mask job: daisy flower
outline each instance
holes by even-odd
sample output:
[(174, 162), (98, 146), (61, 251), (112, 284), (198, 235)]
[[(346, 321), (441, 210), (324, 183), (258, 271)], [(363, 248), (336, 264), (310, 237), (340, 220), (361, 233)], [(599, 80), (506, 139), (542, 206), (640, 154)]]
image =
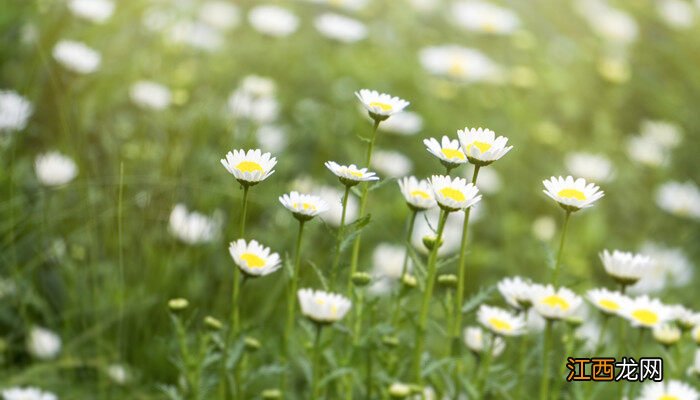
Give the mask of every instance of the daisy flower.
[(637, 400), (696, 400), (700, 399), (700, 393), (691, 386), (678, 380), (670, 380), (672, 381), (658, 382), (651, 382), (644, 385)]
[(350, 166), (340, 165), (332, 161), (327, 161), (324, 165), (335, 175), (336, 175), (343, 184), (347, 186), (353, 186), (365, 181), (371, 181), (379, 179), (374, 172), (370, 172), (365, 168), (359, 168), (352, 164)]
[(655, 340), (665, 346), (670, 346), (676, 343), (680, 340), (682, 332), (679, 328), (674, 325), (670, 324), (662, 324), (654, 327), (652, 331), (652, 335)]
[(221, 225), (221, 219), (215, 214), (213, 218), (195, 211), (190, 212), (184, 204), (177, 204), (173, 209), (169, 218), (169, 232), (174, 236), (183, 242), (192, 245), (210, 242), (218, 238)]
[(442, 76), (465, 83), (487, 82), (492, 83), (496, 83), (502, 79), (503, 72), (501, 67), (479, 50), (449, 44), (447, 45), (426, 47), (420, 50), (418, 55), (423, 68), (433, 75)]
[(398, 183), (401, 192), (410, 208), (415, 211), (422, 211), (432, 208), (437, 204), (430, 186), (428, 180), (419, 180), (413, 176), (409, 176), (399, 180)]
[(646, 296), (640, 296), (625, 302), (619, 314), (630, 321), (633, 326), (653, 328), (673, 318), (669, 308), (657, 299), (653, 299)]
[(113, 13), (115, 6), (113, 2), (109, 0), (70, 0), (68, 3), (69, 10), (76, 16), (92, 22), (100, 24), (105, 22), (110, 18)]
[(545, 187), (544, 193), (558, 203), (564, 209), (568, 212), (574, 212), (584, 208), (591, 207), (595, 201), (604, 196), (604, 192), (600, 191), (598, 186), (592, 183), (586, 183), (585, 179), (581, 178), (575, 180), (571, 175), (566, 178), (553, 176), (548, 180), (544, 180), (543, 183)]
[(611, 254), (608, 250), (604, 250), (599, 256), (604, 266), (606, 272), (618, 282), (623, 285), (630, 285), (635, 283), (645, 275), (650, 270), (652, 261), (648, 256), (615, 250)]
[(484, 33), (505, 35), (513, 33), (519, 27), (520, 23), (518, 16), (512, 10), (495, 5), (486, 2), (470, 0), (471, 1), (463, 1), (454, 3), (452, 10), (455, 23), (467, 31)]
[(391, 178), (399, 178), (405, 176), (410, 173), (413, 167), (413, 164), (410, 158), (403, 154), (397, 151), (375, 150), (371, 159), (370, 166), (380, 173)]
[(614, 167), (609, 158), (601, 154), (597, 154), (581, 152), (576, 152), (565, 155), (565, 165), (571, 174), (582, 177), (585, 179), (600, 182), (609, 182), (613, 176)]
[(656, 193), (656, 203), (661, 209), (669, 213), (677, 216), (690, 218), (700, 220), (700, 189), (693, 182), (689, 181), (684, 183), (676, 182), (666, 182), (659, 187)]
[(48, 392), (43, 391), (37, 388), (31, 387), (14, 387), (12, 388), (4, 389), (1, 393), (4, 400), (57, 400), (58, 398), (55, 394)]
[(275, 157), (271, 157), (270, 153), (262, 153), (259, 148), (254, 150), (248, 150), (247, 154), (244, 150), (234, 150), (227, 153), (226, 158), (221, 160), (222, 165), (226, 168), (228, 172), (232, 174), (238, 182), (245, 186), (252, 186), (264, 180), (271, 175), (275, 171), (273, 169), (277, 162)]
[(328, 210), (328, 205), (324, 200), (317, 196), (303, 194), (293, 191), (290, 193), (279, 197), (280, 203), (287, 209), (293, 213), (294, 217), (301, 221), (305, 221), (309, 220), (323, 212)]
[(324, 292), (319, 290), (315, 291), (311, 289), (300, 289), (297, 293), (302, 313), (304, 315), (313, 321), (320, 324), (329, 324), (338, 321), (344, 317), (351, 307), (351, 301), (343, 296), (337, 294)]
[(433, 175), (430, 180), (430, 184), (437, 202), (440, 207), (448, 211), (455, 211), (468, 208), (479, 202), (483, 196), (477, 195), (479, 191), (476, 186), (462, 178), (452, 178), (449, 176), (443, 176)]
[(500, 308), (485, 305), (481, 305), (477, 313), (477, 319), (484, 327), (488, 329), (496, 335), (501, 336), (516, 336), (522, 334), (525, 326), (525, 322), (520, 316), (516, 316), (509, 312)]
[(298, 29), (299, 23), (299, 18), (286, 8), (273, 5), (261, 5), (250, 10), (248, 14), (248, 21), (255, 30), (263, 34), (274, 37), (285, 37), (291, 35)]
[(35, 172), (40, 182), (46, 186), (60, 186), (68, 183), (74, 179), (78, 173), (78, 167), (72, 159), (56, 151), (52, 151), (38, 156), (35, 161)]
[(477, 326), (471, 326), (465, 328), (463, 335), (465, 344), (471, 351), (477, 355), (481, 355), (487, 348), (491, 348), (491, 353), (493, 357), (497, 357), (503, 353), (506, 344), (504, 339), (500, 336), (489, 335), (485, 335), (483, 329)]
[(222, 0), (214, 0), (203, 3), (199, 12), (199, 19), (213, 28), (223, 31), (231, 29), (237, 26), (240, 22), (241, 17), (239, 7)]
[(264, 246), (253, 240), (248, 243), (243, 239), (239, 239), (229, 244), (229, 251), (234, 261), (246, 276), (253, 277), (264, 276), (274, 272), (281, 267), (281, 261), (278, 253), (271, 253), (269, 248)]
[(470, 163), (481, 166), (486, 166), (499, 159), (509, 152), (514, 146), (506, 146), (508, 139), (503, 136), (496, 137), (494, 131), (487, 129), (479, 128), (477, 129), (473, 128), (469, 129), (465, 128), (464, 130), (459, 130), (458, 135), (462, 148)]
[(443, 136), (441, 142), (439, 142), (434, 138), (424, 139), (423, 142), (430, 153), (436, 156), (445, 167), (450, 170), (466, 163), (467, 159), (465, 155), (460, 148), (459, 141), (457, 140), (452, 140), (447, 136)]
[(581, 298), (568, 288), (562, 287), (556, 289), (551, 285), (538, 287), (533, 296), (533, 307), (538, 314), (547, 319), (565, 319), (573, 316), (582, 302)]
[(378, 122), (384, 121), (393, 115), (400, 112), (410, 104), (410, 103), (398, 97), (392, 97), (391, 95), (384, 93), (380, 93), (376, 91), (367, 89), (362, 89), (358, 92), (354, 93), (368, 112), (371, 118)]
[(99, 68), (101, 61), (101, 55), (97, 52), (83, 43), (69, 40), (61, 40), (53, 47), (52, 54), (54, 59), (68, 69), (76, 73), (83, 74), (87, 74), (95, 72)]
[(694, 273), (694, 266), (689, 259), (680, 248), (667, 248), (658, 244), (650, 243), (645, 243), (641, 249), (641, 253), (649, 256), (652, 260), (651, 267), (638, 282), (629, 288), (630, 292), (636, 294), (648, 294), (661, 291), (666, 288), (680, 287), (686, 285), (692, 281)]
[(497, 284), (497, 288), (508, 304), (513, 307), (519, 310), (526, 309), (530, 307), (532, 303), (532, 297), (536, 288), (540, 285), (533, 284), (519, 276), (516, 276), (511, 278), (504, 278)]
[(24, 97), (13, 91), (4, 90), (0, 90), (0, 133), (4, 131), (12, 131), (21, 130), (25, 128), (30, 117), (33, 111), (33, 106), (31, 102)]
[(606, 314), (617, 314), (622, 309), (624, 302), (630, 299), (619, 292), (610, 290), (603, 288), (599, 289), (592, 289), (587, 292), (586, 296), (590, 303), (600, 310), (602, 312)]
[(414, 135), (423, 129), (423, 119), (419, 114), (409, 111), (405, 111), (395, 115), (390, 119), (381, 124), (380, 129), (384, 131), (401, 135)]
[(692, 310), (678, 304), (679, 305), (675, 305), (669, 306), (671, 311), (671, 319), (677, 322), (679, 326), (685, 330), (692, 329), (696, 324), (700, 323), (700, 315)]
[(325, 13), (315, 18), (314, 25), (319, 32), (324, 36), (330, 39), (345, 43), (351, 43), (359, 41), (367, 37), (368, 32), (366, 26), (360, 21), (334, 13)]
[(171, 103), (172, 97), (172, 93), (168, 87), (153, 81), (147, 81), (138, 81), (130, 87), (129, 94), (132, 101), (138, 106), (146, 109), (157, 110), (157, 111), (167, 109)]
[(59, 335), (48, 329), (36, 326), (30, 329), (27, 339), (27, 349), (30, 354), (40, 360), (47, 360), (55, 358), (60, 353), (62, 346), (62, 341)]

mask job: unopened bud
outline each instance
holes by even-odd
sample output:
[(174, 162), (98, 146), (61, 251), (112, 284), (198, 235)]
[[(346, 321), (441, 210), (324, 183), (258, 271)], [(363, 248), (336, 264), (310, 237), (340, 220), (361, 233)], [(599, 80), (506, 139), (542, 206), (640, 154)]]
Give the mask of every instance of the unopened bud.
[(244, 343), (246, 350), (251, 351), (251, 352), (256, 351), (260, 349), (261, 345), (260, 341), (255, 338), (248, 336), (247, 335), (244, 339)]
[(269, 400), (277, 399), (281, 399), (283, 398), (282, 391), (278, 389), (265, 389), (261, 394), (262, 399)]
[(217, 319), (211, 316), (206, 316), (204, 319), (204, 323), (206, 327), (212, 330), (218, 330), (222, 329), (223, 326), (221, 322)]
[(183, 298), (176, 298), (174, 299), (169, 300), (168, 305), (171, 311), (176, 312), (182, 311), (186, 309), (189, 305), (189, 301)]
[[(425, 247), (429, 250), (433, 250), (433, 249), (437, 242), (437, 237), (433, 236), (427, 236), (423, 237), (422, 241)], [(438, 248), (442, 246), (443, 242), (441, 239), (438, 244), (437, 243)]]
[(437, 280), (440, 285), (447, 287), (456, 287), (458, 282), (458, 279), (456, 275), (452, 274), (444, 274), (438, 276)]
[(371, 277), (368, 273), (362, 272), (357, 272), (352, 275), (352, 280), (353, 284), (359, 287), (363, 287), (367, 285), (371, 282)]
[(411, 288), (413, 288), (417, 286), (417, 281), (415, 277), (415, 276), (408, 274), (404, 274), (402, 278), (402, 282), (404, 286)]
[(393, 398), (398, 399), (402, 399), (408, 397), (411, 393), (411, 389), (408, 385), (401, 383), (393, 383), (389, 388), (389, 395)]

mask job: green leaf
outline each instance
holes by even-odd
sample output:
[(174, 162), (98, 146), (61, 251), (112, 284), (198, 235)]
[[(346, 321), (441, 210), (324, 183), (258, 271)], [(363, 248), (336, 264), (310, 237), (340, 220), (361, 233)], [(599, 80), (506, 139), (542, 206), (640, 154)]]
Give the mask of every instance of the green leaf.
[(340, 246), (341, 252), (344, 251), (355, 238), (369, 223), (371, 218), (371, 214), (368, 214), (348, 225), (343, 229), (343, 238)]
[(328, 289), (328, 285), (326, 280), (322, 272), (318, 266), (314, 263), (310, 261), (308, 261), (314, 271), (318, 277), (322, 287), (323, 287), (323, 290), (327, 291)]
[(481, 304), (488, 300), (495, 289), (495, 286), (490, 286), (485, 288), (481, 287), (478, 292), (468, 299), (467, 300), (462, 307), (462, 313), (469, 313), (473, 311)]
[(378, 181), (372, 184), (368, 189), (368, 191), (373, 191), (380, 188), (384, 186), (388, 183), (396, 181), (396, 179), (394, 178), (387, 178)]

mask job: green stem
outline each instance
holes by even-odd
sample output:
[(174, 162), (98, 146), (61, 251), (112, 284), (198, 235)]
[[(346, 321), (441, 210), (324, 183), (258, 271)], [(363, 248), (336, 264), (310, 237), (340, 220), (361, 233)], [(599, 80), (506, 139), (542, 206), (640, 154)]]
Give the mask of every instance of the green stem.
[(320, 342), (321, 334), (323, 326), (320, 324), (316, 324), (316, 332), (315, 337), (312, 364), (312, 372), (311, 395), (311, 399), (314, 400), (318, 398), (318, 378), (320, 370), (319, 364), (321, 351), (320, 346)]
[[(485, 398), (486, 392), (486, 384), (488, 376), (488, 373), (493, 355), (493, 351), (495, 344), (496, 336), (491, 334), (486, 333), (491, 340), (486, 340), (486, 336), (484, 337), (485, 341), (484, 351), (483, 362), (481, 366), (480, 376), (478, 381), (477, 392), (479, 394), (479, 398), (481, 399)], [(455, 389), (458, 390), (457, 386)]]
[(599, 354), (602, 349), (603, 340), (605, 335), (605, 331), (608, 323), (609, 318), (610, 320), (609, 314), (603, 314), (603, 319), (601, 324), (599, 333), (595, 349), (596, 349), (594, 356), (598, 354)]
[(183, 325), (178, 315), (175, 315), (174, 319), (183, 366), (186, 383), (187, 386), (186, 391), (194, 394), (196, 392), (195, 385), (195, 379), (192, 374), (192, 364), (186, 340), (186, 333)]
[(548, 400), (549, 398), (550, 369), (550, 356), (552, 336), (552, 329), (553, 321), (548, 319), (546, 322), (544, 335), (543, 342), (543, 366), (542, 373), (540, 399), (543, 400)]
[[(514, 399), (521, 399), (522, 390), (523, 384), (525, 380), (526, 367), (527, 363), (526, 362), (527, 341), (527, 337), (525, 334), (520, 337), (519, 355), (518, 353), (519, 370), (518, 373), (517, 384)], [(525, 310), (524, 314), (525, 316), (527, 312)]]
[(556, 262), (554, 269), (552, 283), (555, 287), (557, 286), (561, 261), (566, 236), (568, 223), (571, 215), (571, 211), (566, 211), (566, 214), (563, 226)]
[(401, 297), (401, 293), (402, 281), (407, 271), (408, 261), (409, 257), (410, 243), (417, 215), (417, 211), (412, 209), (411, 217), (410, 215), (408, 226), (406, 242), (406, 251), (403, 262), (401, 273), (398, 282), (398, 289), (395, 293), (394, 306), (394, 311), (392, 317), (392, 325), (395, 329), (399, 320)]
[(427, 319), (430, 302), (435, 282), (437, 253), (442, 236), (446, 220), (449, 212), (445, 210), (441, 210), (437, 231), (437, 238), (435, 244), (432, 249), (429, 256), (427, 268), (426, 287), (422, 301), (416, 333), (416, 338), (415, 347), (413, 351), (413, 372), (416, 383), (420, 384), (421, 380), (421, 372), (420, 363), (424, 347), (427, 324)]
[(284, 333), (285, 337), (285, 343), (286, 343), (294, 328), (294, 324), (296, 307), (295, 297), (297, 289), (300, 272), (301, 258), (301, 247), (303, 231), (305, 221), (300, 221), (295, 250), (295, 255), (294, 270), (290, 282), (288, 297), (288, 308), (286, 329)]
[(350, 190), (350, 186), (346, 185), (344, 193), (342, 200), (342, 208), (340, 225), (338, 231), (338, 235), (334, 252), (335, 254), (331, 270), (331, 287), (336, 287), (337, 271), (341, 253), (341, 244), (343, 240), (347, 206), (348, 199)]

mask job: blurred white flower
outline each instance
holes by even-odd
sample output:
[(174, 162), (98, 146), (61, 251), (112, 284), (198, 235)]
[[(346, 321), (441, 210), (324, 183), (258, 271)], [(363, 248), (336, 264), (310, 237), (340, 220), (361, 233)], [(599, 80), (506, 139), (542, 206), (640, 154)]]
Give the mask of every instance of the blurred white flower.
[(627, 150), (632, 159), (640, 163), (653, 167), (657, 167), (666, 164), (670, 157), (670, 150), (679, 145), (682, 140), (682, 131), (676, 124), (664, 121), (645, 120), (640, 123), (640, 135), (629, 138)]
[(77, 176), (78, 170), (77, 166), (72, 159), (58, 152), (54, 151), (38, 155), (35, 160), (35, 172), (40, 182), (46, 186), (58, 186), (63, 185), (71, 181)]
[(531, 228), (532, 232), (535, 237), (540, 241), (547, 242), (551, 240), (554, 236), (556, 232), (556, 223), (554, 219), (550, 216), (541, 216), (534, 220)]
[(599, 256), (604, 266), (606, 273), (619, 283), (625, 285), (631, 285), (635, 283), (645, 276), (650, 269), (652, 264), (652, 259), (645, 255), (615, 250), (611, 253), (607, 249), (602, 251)]
[(151, 81), (142, 80), (135, 83), (130, 87), (129, 94), (132, 101), (138, 106), (149, 109), (156, 110), (164, 110), (170, 105), (172, 96), (170, 89), (164, 85)]
[(666, 151), (663, 147), (659, 146), (657, 142), (648, 136), (631, 136), (627, 142), (627, 152), (631, 159), (639, 163), (652, 167), (658, 167), (666, 163), (668, 155)]
[(270, 36), (279, 37), (289, 36), (296, 31), (299, 25), (299, 20), (297, 16), (287, 9), (282, 7), (271, 5), (263, 5), (256, 7), (249, 11), (248, 20), (252, 27), (259, 32)]
[[(479, 190), (483, 193), (490, 194), (494, 194), (500, 191), (502, 184), (500, 176), (494, 168), (481, 168), (479, 172), (477, 183)], [(474, 167), (471, 164), (467, 169), (466, 176), (470, 178), (473, 174)]]
[(42, 360), (52, 359), (56, 357), (60, 351), (62, 346), (62, 342), (59, 336), (55, 333), (45, 328), (39, 327), (32, 327), (28, 334), (27, 343), (27, 349), (30, 354), (35, 357)]
[(61, 40), (55, 44), (52, 53), (54, 59), (68, 69), (79, 74), (88, 74), (94, 72), (99, 68), (101, 61), (101, 57), (99, 53), (83, 43), (70, 40)]
[[(385, 277), (394, 280), (400, 279), (402, 271), (404, 259), (406, 255), (406, 246), (387, 243), (380, 243), (375, 248), (372, 255), (372, 267), (373, 275), (377, 277)], [(410, 272), (410, 258), (407, 267), (407, 272)]]
[(367, 4), (368, 0), (308, 0), (315, 3), (328, 5), (352, 11), (357, 11), (363, 8)]
[(68, 3), (68, 8), (74, 15), (85, 19), (95, 23), (104, 23), (110, 18), (113, 13), (115, 7), (113, 2), (109, 0), (70, 0)]
[(169, 218), (169, 232), (175, 237), (185, 243), (192, 245), (210, 242), (218, 238), (221, 226), (221, 220), (219, 216), (215, 214), (214, 216), (210, 217), (195, 211), (188, 211), (184, 204), (177, 204), (173, 209)]
[(657, 10), (660, 16), (667, 25), (673, 28), (680, 29), (687, 29), (693, 26), (695, 19), (695, 11), (689, 2), (681, 0), (657, 0), (656, 4)]
[(229, 251), (231, 256), (241, 272), (248, 277), (259, 277), (268, 275), (275, 272), (282, 267), (281, 260), (277, 253), (272, 253), (269, 247), (266, 247), (255, 240), (247, 242), (243, 239), (239, 239), (229, 244)]
[(419, 132), (423, 127), (423, 118), (418, 114), (411, 111), (403, 111), (402, 113), (396, 114), (389, 119), (380, 124), (379, 129), (383, 131), (404, 135), (413, 135)]
[(672, 380), (668, 381), (664, 380), (663, 382), (650, 382), (643, 385), (640, 395), (636, 400), (696, 400), (700, 399), (700, 393), (691, 386), (683, 382), (676, 380)]
[(367, 28), (362, 22), (345, 16), (333, 13), (325, 13), (315, 18), (314, 25), (319, 32), (325, 37), (345, 43), (351, 43), (359, 41), (367, 37)]
[(203, 22), (183, 20), (172, 24), (167, 32), (168, 39), (174, 43), (187, 45), (197, 49), (212, 52), (221, 49), (224, 43), (224, 39), (220, 32)]
[(658, 342), (664, 345), (668, 346), (672, 345), (676, 343), (680, 340), (682, 332), (677, 326), (670, 324), (666, 323), (666, 324), (659, 325), (653, 328), (652, 333), (653, 338)]
[[(437, 208), (432, 208), (418, 215), (415, 224), (411, 240), (412, 245), (420, 252), (424, 254), (428, 252), (423, 243), (423, 239), (427, 236), (434, 238), (438, 222), (440, 210)], [(454, 212), (449, 214), (444, 228), (442, 240), (442, 245), (438, 250), (438, 255), (443, 256), (451, 254), (458, 250), (460, 246), (464, 217), (464, 213), (460, 212)], [(474, 211), (478, 210), (478, 204), (472, 211), (470, 222), (474, 220)]]
[(446, 77), (467, 83), (482, 82), (486, 82), (497, 83), (502, 77), (502, 68), (481, 52), (477, 50), (456, 45), (443, 45), (441, 46), (426, 47), (420, 50), (419, 55), (420, 62), (424, 69), (434, 75)]
[(519, 27), (520, 23), (519, 19), (516, 13), (509, 9), (486, 2), (474, 0), (455, 2), (452, 8), (452, 16), (457, 25), (469, 31), (480, 32), (492, 34), (511, 34)]
[(118, 364), (111, 364), (106, 367), (106, 373), (109, 378), (115, 383), (119, 385), (125, 385), (130, 379), (130, 374), (128, 370), (124, 365)]
[(485, 335), (483, 329), (477, 326), (469, 326), (464, 329), (463, 337), (466, 345), (472, 352), (480, 356), (487, 348), (491, 348), (491, 353), (493, 357), (498, 357), (503, 353), (506, 344), (502, 337), (494, 335)]
[(199, 13), (199, 18), (200, 20), (213, 28), (224, 31), (229, 30), (237, 26), (240, 22), (240, 12), (237, 6), (229, 2), (221, 0), (212, 0), (210, 1), (206, 1), (201, 7)]
[(533, 291), (533, 295), (532, 300), (535, 311), (545, 318), (550, 319), (565, 319), (571, 317), (576, 313), (582, 302), (581, 298), (568, 288), (563, 287), (555, 288), (550, 285), (545, 286), (537, 286)]
[(565, 160), (565, 164), (568, 170), (572, 175), (581, 177), (585, 179), (600, 182), (609, 182), (613, 175), (613, 166), (611, 161), (605, 156), (601, 154), (597, 154), (581, 152), (574, 152), (566, 155)]
[[(323, 219), (333, 226), (338, 227), (340, 223), (342, 211), (342, 199), (345, 191), (329, 186), (321, 186), (314, 191), (329, 205), (329, 210), (323, 214)], [(347, 204), (346, 217), (345, 223), (348, 224), (353, 222), (357, 217), (359, 206), (358, 199), (350, 192)]]
[(683, 183), (670, 181), (663, 184), (657, 189), (656, 196), (656, 204), (663, 210), (674, 215), (695, 219), (700, 219), (700, 190), (695, 183), (690, 181)]
[(352, 304), (350, 300), (341, 295), (324, 291), (308, 289), (299, 289), (297, 294), (302, 314), (308, 318), (318, 323), (326, 324), (335, 322), (343, 318), (350, 309)]
[(612, 7), (604, 0), (578, 0), (577, 4), (579, 12), (587, 21), (594, 32), (603, 39), (615, 45), (626, 45), (635, 41), (638, 35), (638, 26), (635, 20), (627, 13), (623, 11)]
[(262, 149), (273, 153), (280, 153), (286, 148), (288, 143), (286, 131), (281, 127), (276, 125), (266, 124), (260, 126), (256, 132), (256, 136), (259, 144)]
[(640, 252), (650, 257), (652, 261), (648, 270), (640, 280), (636, 284), (629, 287), (629, 292), (636, 294), (649, 294), (659, 292), (666, 288), (678, 287), (687, 285), (692, 279), (694, 270), (694, 266), (681, 249), (664, 247), (660, 245), (652, 243), (646, 243), (642, 247)]
[(391, 178), (399, 178), (408, 175), (411, 171), (413, 167), (413, 164), (410, 158), (397, 151), (375, 150), (371, 162), (371, 167), (373, 168), (385, 176)]
[(34, 387), (13, 387), (6, 389), (2, 390), (2, 396), (4, 400), (57, 400), (58, 398), (54, 393), (46, 392)]
[(29, 118), (33, 112), (33, 106), (31, 102), (14, 91), (6, 90), (0, 90), (0, 132), (9, 131), (23, 130), (26, 126)]
[(237, 89), (231, 94), (228, 100), (228, 106), (230, 111), (234, 117), (249, 119), (260, 124), (270, 123), (277, 118), (279, 110), (279, 105), (275, 97), (276, 85), (272, 79), (251, 75), (244, 78)]
[(647, 137), (663, 148), (668, 149), (674, 148), (681, 143), (683, 134), (681, 128), (674, 123), (666, 121), (656, 120), (643, 120), (640, 124), (640, 135)]

